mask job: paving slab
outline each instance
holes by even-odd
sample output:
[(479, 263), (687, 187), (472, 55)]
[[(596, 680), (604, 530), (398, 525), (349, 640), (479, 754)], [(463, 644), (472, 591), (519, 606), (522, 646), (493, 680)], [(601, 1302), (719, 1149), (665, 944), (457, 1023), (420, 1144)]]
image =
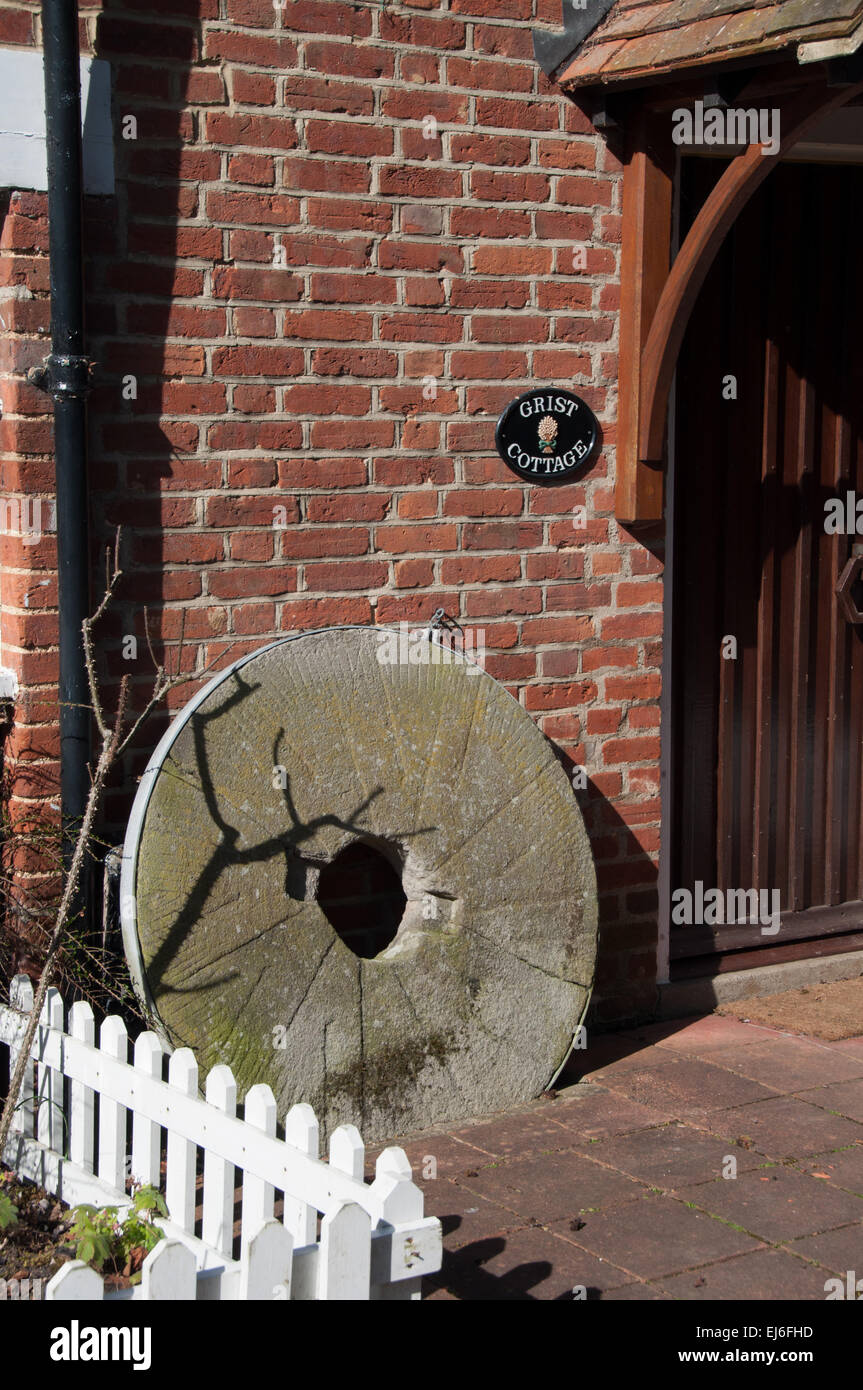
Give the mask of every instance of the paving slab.
[(647, 1026), (643, 1031), (644, 1037), (659, 1046), (672, 1051), (688, 1053), (696, 1056), (710, 1055), (716, 1050), (738, 1043), (749, 1045), (760, 1038), (772, 1036), (772, 1031), (744, 1023), (734, 1018), (725, 1018), (718, 1015), (668, 1021)]
[(664, 1126), (606, 1139), (590, 1148), (590, 1155), (595, 1161), (636, 1178), (654, 1187), (660, 1187), (669, 1191), (690, 1185), (706, 1183), (720, 1176), (729, 1156), (736, 1158), (738, 1172), (756, 1167), (764, 1162), (763, 1156), (732, 1145), (720, 1138), (678, 1122)]
[(809, 1301), (824, 1297), (825, 1269), (781, 1251), (760, 1249), (676, 1275), (663, 1278), (661, 1284), (663, 1290), (676, 1299), (695, 1301), (730, 1300), (780, 1300)]
[(606, 1168), (575, 1152), (534, 1156), (480, 1168), (475, 1176), (459, 1178), (459, 1186), (496, 1202), (523, 1217), (545, 1224), (568, 1217), (573, 1218), (611, 1205), (635, 1201), (645, 1193), (645, 1187), (627, 1176)]
[[(414, 1181), (421, 1184), (435, 1177), (454, 1175), (476, 1166), (480, 1162), (493, 1158), (492, 1154), (461, 1141), (448, 1134), (432, 1133), (417, 1139), (407, 1140), (398, 1145), (404, 1149), (412, 1166)], [(374, 1178), (376, 1157), (387, 1145), (381, 1145), (366, 1151), (366, 1170), (369, 1177)], [(429, 1159), (434, 1160), (434, 1167), (428, 1164)]]
[(618, 1289), (610, 1290), (602, 1295), (602, 1301), (670, 1301), (671, 1297), (667, 1292), (649, 1283), (635, 1282)]
[(584, 1085), (570, 1088), (560, 1093), (553, 1103), (553, 1113), (556, 1120), (574, 1133), (583, 1141), (593, 1141), (609, 1135), (625, 1133), (666, 1123), (674, 1117), (673, 1109), (640, 1104), (605, 1088)]
[(778, 1092), (786, 1094), (834, 1082), (839, 1082), (863, 1077), (863, 1058), (857, 1058), (803, 1039), (789, 1038), (774, 1038), (763, 1042), (739, 1043), (712, 1052), (711, 1059), (714, 1063), (753, 1079)]
[(855, 1122), (832, 1114), (799, 1097), (777, 1097), (725, 1110), (714, 1110), (704, 1119), (703, 1128), (735, 1139), (746, 1138), (761, 1152), (771, 1158), (793, 1158), (826, 1152), (855, 1143), (863, 1137), (861, 1126)]
[(624, 1067), (614, 1064), (597, 1075), (610, 1090), (619, 1092), (640, 1103), (670, 1110), (678, 1117), (740, 1105), (774, 1096), (775, 1092), (757, 1082), (698, 1058), (666, 1055), (642, 1068)]
[(476, 1242), (446, 1259), (441, 1274), (435, 1279), (460, 1298), (573, 1301), (597, 1301), (608, 1291), (631, 1282), (631, 1276), (608, 1261), (600, 1259), (574, 1244), (543, 1228), (521, 1228), (502, 1238)]
[(751, 1236), (690, 1207), (670, 1196), (648, 1195), (638, 1202), (618, 1205), (589, 1217), (577, 1236), (579, 1243), (590, 1252), (608, 1259), (637, 1277), (648, 1279), (679, 1272), (717, 1259), (760, 1247), (761, 1243)]
[(430, 1184), (425, 1189), (426, 1209), (439, 1217), (442, 1223), (444, 1247), (451, 1252), (480, 1240), (505, 1234), (523, 1224), (523, 1219), (508, 1209), (461, 1187), (447, 1178), (441, 1178), (432, 1188)]
[(553, 1101), (543, 1103), (541, 1108), (519, 1113), (503, 1115), (485, 1123), (481, 1123), (453, 1131), (455, 1137), (498, 1158), (516, 1154), (539, 1152), (572, 1147), (576, 1139), (569, 1128), (557, 1120)]
[(760, 1239), (773, 1243), (833, 1228), (863, 1219), (863, 1200), (822, 1181), (777, 1164), (744, 1173), (733, 1179), (719, 1178), (710, 1183), (690, 1188), (679, 1194), (702, 1210), (740, 1227)]
[(790, 1251), (817, 1262), (834, 1274), (844, 1275), (847, 1271), (855, 1271), (857, 1279), (863, 1277), (863, 1222), (786, 1242)]
[(841, 1188), (863, 1197), (863, 1143), (841, 1150), (798, 1161), (797, 1167), (813, 1176), (823, 1179)]
[(863, 1078), (849, 1081), (839, 1081), (806, 1091), (802, 1098), (810, 1103), (863, 1124)]

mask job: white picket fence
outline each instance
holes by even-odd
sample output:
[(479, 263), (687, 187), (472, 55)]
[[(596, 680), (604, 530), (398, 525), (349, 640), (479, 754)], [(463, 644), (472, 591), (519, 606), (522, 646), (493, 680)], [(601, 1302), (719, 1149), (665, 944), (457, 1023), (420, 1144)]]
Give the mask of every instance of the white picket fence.
[[(128, 1060), (129, 1039), (121, 1018), (110, 1016), (102, 1022), (97, 1043), (93, 1012), (85, 1002), (72, 1004), (66, 1028), (60, 994), (48, 992), (3, 1162), (69, 1204), (130, 1206), (127, 1178), (162, 1190), (169, 1218), (157, 1221), (166, 1234), (146, 1259), (141, 1283), (132, 1291), (103, 1294), (107, 1298), (162, 1299), (419, 1299), (422, 1276), (440, 1269), (442, 1250), (440, 1221), (423, 1217), (423, 1198), (402, 1148), (388, 1148), (377, 1158), (374, 1182), (364, 1182), (364, 1144), (354, 1125), (343, 1125), (330, 1136), (328, 1163), (319, 1158), (319, 1125), (310, 1105), (296, 1104), (285, 1117), (283, 1138), (277, 1136), (277, 1106), (269, 1085), (255, 1085), (246, 1093), (242, 1119), (237, 1114), (237, 1087), (229, 1067), (218, 1064), (206, 1077), (204, 1100), (199, 1095), (198, 1067), (191, 1049), (180, 1048), (168, 1056), (168, 1080), (162, 1080), (165, 1046), (154, 1033), (144, 1032), (135, 1039), (132, 1064)], [(0, 1042), (10, 1049), (10, 1076), (34, 999), (29, 979), (21, 974), (13, 979), (9, 1005), (0, 1005)], [(101, 1276), (74, 1260), (49, 1281), (47, 1299), (87, 1299), (103, 1297)], [(236, 1168), (241, 1171), (240, 1253), (234, 1258)], [(284, 1201), (281, 1220), (273, 1215), (278, 1195)], [(203, 1151), (202, 1183), (199, 1179), (198, 1149)]]

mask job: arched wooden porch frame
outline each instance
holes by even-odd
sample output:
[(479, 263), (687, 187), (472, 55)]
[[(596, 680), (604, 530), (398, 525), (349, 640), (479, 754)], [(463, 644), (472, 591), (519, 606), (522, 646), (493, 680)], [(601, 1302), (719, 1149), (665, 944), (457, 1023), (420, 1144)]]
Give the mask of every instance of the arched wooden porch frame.
[(663, 445), (669, 396), (680, 348), (696, 298), (724, 239), (740, 212), (780, 159), (805, 135), (817, 120), (863, 92), (862, 82), (836, 88), (820, 83), (770, 104), (779, 108), (782, 135), (776, 156), (764, 156), (761, 144), (751, 145), (732, 161), (701, 208), (669, 271), (672, 193), (672, 171), (668, 142), (658, 138), (658, 117), (643, 112), (634, 126), (632, 150), (624, 174), (621, 280), (621, 330), (615, 515), (626, 524), (659, 521), (663, 511)]

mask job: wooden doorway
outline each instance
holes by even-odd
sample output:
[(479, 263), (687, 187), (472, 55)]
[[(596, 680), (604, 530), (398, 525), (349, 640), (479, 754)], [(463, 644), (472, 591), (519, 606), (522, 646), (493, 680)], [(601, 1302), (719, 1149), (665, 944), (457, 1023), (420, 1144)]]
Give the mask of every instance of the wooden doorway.
[[(859, 235), (863, 205), (863, 168), (786, 163), (775, 169), (741, 214), (704, 284), (678, 362), (675, 421), (673, 675), (670, 698), (671, 782), (670, 883), (674, 889), (779, 890), (780, 931), (765, 932), (762, 921), (683, 926), (670, 925), (673, 974), (694, 973), (695, 958), (732, 969), (749, 962), (749, 952), (810, 954), (817, 949), (848, 949), (863, 943), (863, 626), (849, 623), (835, 594), (837, 580), (860, 536), (825, 531), (825, 501), (853, 492), (863, 500), (863, 267)], [(680, 204), (684, 231), (724, 166), (719, 160), (684, 159)]]

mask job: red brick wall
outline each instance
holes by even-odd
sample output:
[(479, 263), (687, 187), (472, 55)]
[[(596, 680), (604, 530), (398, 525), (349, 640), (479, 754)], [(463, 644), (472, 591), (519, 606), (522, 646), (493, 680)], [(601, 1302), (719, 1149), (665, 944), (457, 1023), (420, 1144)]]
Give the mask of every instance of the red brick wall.
[[(143, 693), (149, 677), (145, 643), (135, 664), (122, 659), (122, 634), (144, 635), (144, 604), (161, 639), (174, 644), (184, 618), (188, 663), (238, 655), (285, 631), (339, 623), (423, 621), (438, 607), (486, 635), (487, 669), (513, 691), (567, 758), (587, 767), (591, 790), (582, 795), (597, 857), (602, 897), (602, 954), (594, 1016), (607, 1020), (643, 1014), (654, 1002), (656, 857), (659, 837), (660, 560), (612, 516), (620, 211), (619, 165), (583, 114), (551, 87), (532, 60), (532, 24), (560, 22), (557, 0), (290, 1), (279, 10), (266, 0), (108, 0), (81, 10), (86, 42), (115, 72), (116, 199), (88, 199), (88, 328), (99, 384), (91, 399), (94, 555), (122, 523), (124, 587), (101, 652), (109, 681), (132, 669)], [(44, 197), (13, 193), (2, 236), (2, 488), (52, 489), (46, 401), (20, 375), (47, 350), (47, 242)], [(19, 797), (40, 796), (56, 779), (53, 537), (33, 548), (3, 539), (3, 661), (18, 668), (24, 687), (11, 747)], [(603, 425), (603, 450), (582, 483), (552, 490), (521, 483), (493, 452), (498, 411), (525, 388), (549, 384), (571, 387), (590, 403)], [(0, 43), (30, 43), (38, 5), (0, 4)], [(145, 748), (112, 799), (112, 819), (121, 826)], [(587, 245), (587, 270), (574, 269), (573, 247)], [(126, 374), (137, 378), (137, 400), (122, 399)], [(137, 139), (122, 139), (123, 117), (136, 117)], [(573, 527), (573, 507), (587, 507), (587, 529)], [(275, 239), (285, 248), (285, 268), (273, 267)], [(274, 506), (286, 507), (286, 528), (273, 527)], [(47, 578), (24, 607), (24, 589)]]

